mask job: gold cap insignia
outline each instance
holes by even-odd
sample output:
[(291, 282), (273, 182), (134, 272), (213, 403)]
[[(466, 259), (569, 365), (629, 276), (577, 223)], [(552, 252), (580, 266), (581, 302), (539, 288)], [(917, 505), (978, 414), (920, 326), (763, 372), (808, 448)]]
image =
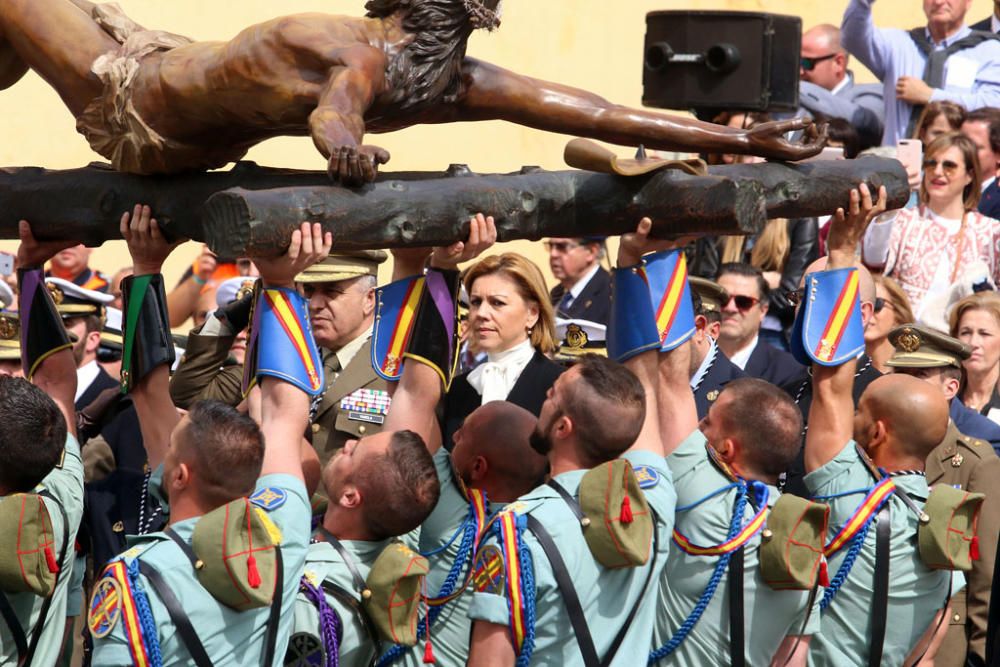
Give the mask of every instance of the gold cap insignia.
[(567, 327), (565, 340), (568, 347), (575, 349), (581, 349), (585, 348), (589, 341), (587, 334), (582, 327), (576, 324), (571, 324)]
[(55, 305), (59, 305), (63, 302), (64, 298), (64, 294), (61, 288), (51, 283), (46, 283), (48, 289)]
[(905, 353), (912, 353), (917, 351), (920, 347), (922, 341), (920, 335), (911, 329), (907, 328), (899, 337), (896, 344), (899, 350)]
[(10, 318), (0, 316), (0, 339), (7, 340), (14, 340), (18, 338), (19, 334), (19, 330), (18, 323)]

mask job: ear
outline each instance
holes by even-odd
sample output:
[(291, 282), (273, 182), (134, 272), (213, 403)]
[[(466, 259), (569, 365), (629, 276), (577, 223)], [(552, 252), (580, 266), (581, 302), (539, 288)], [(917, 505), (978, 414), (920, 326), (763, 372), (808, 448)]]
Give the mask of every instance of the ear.
[(950, 377), (945, 379), (942, 388), (946, 399), (950, 402), (958, 393), (962, 384), (958, 378)]
[(373, 314), (375, 307), (375, 289), (369, 289), (365, 296), (362, 304), (364, 316), (368, 317)]
[(863, 301), (861, 304), (861, 310), (862, 322), (863, 328), (867, 326), (874, 314), (874, 305), (872, 302)]
[(192, 472), (187, 463), (180, 462), (173, 470), (173, 478), (167, 481), (168, 486), (173, 489), (181, 490), (191, 485), (192, 479)]
[(342, 507), (349, 509), (355, 509), (359, 508), (363, 500), (360, 490), (355, 485), (348, 484), (344, 488), (338, 500), (338, 504)]
[(528, 314), (526, 322), (526, 328), (532, 328), (539, 322), (539, 305), (533, 302), (527, 302), (527, 308)]
[(719, 336), (721, 329), (721, 321), (709, 323), (707, 331), (708, 335), (717, 340)]
[(487, 476), (489, 469), (489, 463), (482, 455), (476, 455), (473, 460), (470, 471), (471, 480), (475, 482), (483, 480)]
[(737, 444), (730, 438), (726, 438), (715, 447), (716, 451), (721, 459), (726, 463), (731, 466), (736, 457), (737, 449)]
[(567, 438), (575, 432), (575, 426), (573, 422), (566, 414), (561, 414), (552, 427), (552, 433), (554, 438), (561, 439)]
[(87, 353), (94, 353), (99, 348), (101, 333), (100, 331), (95, 331), (87, 334), (85, 349)]
[(884, 421), (879, 419), (880, 420), (875, 420), (871, 427), (871, 438), (869, 439), (868, 448), (870, 456), (877, 449), (884, 445), (888, 440), (888, 430)]
[(707, 319), (704, 315), (696, 315), (694, 320), (697, 332), (702, 335), (704, 335), (709, 325)]

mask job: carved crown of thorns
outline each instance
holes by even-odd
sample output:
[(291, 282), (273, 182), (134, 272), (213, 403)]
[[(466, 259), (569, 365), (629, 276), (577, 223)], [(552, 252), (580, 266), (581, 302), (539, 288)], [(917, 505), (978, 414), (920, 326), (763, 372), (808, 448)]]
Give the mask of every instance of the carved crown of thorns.
[(483, 5), (481, 0), (464, 0), (464, 7), (469, 16), (471, 24), (477, 29), (485, 29), (488, 31), (492, 31), (499, 27), (501, 21), (500, 12), (489, 9)]

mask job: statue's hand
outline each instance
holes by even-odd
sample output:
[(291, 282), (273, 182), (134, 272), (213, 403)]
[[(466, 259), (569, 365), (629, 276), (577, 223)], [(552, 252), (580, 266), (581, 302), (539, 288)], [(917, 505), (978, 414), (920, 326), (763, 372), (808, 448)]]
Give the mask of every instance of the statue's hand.
[[(811, 157), (819, 153), (825, 145), (827, 128), (825, 124), (818, 125), (804, 118), (792, 119), (763, 123), (747, 131), (746, 138), (751, 154), (778, 160), (796, 161)], [(804, 129), (805, 132), (801, 142), (791, 142), (785, 138), (784, 134)]]
[(382, 148), (370, 144), (360, 146), (346, 146), (336, 147), (331, 150), (328, 166), (328, 172), (332, 180), (353, 188), (375, 180), (379, 165), (388, 162), (390, 158), (389, 152)]

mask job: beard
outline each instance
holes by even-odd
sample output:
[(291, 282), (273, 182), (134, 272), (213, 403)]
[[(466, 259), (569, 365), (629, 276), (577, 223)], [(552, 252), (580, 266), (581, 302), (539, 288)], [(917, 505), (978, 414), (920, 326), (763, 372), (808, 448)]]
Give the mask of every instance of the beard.
[(529, 443), (533, 450), (542, 456), (547, 456), (552, 451), (551, 426), (543, 431), (538, 424), (529, 436)]

